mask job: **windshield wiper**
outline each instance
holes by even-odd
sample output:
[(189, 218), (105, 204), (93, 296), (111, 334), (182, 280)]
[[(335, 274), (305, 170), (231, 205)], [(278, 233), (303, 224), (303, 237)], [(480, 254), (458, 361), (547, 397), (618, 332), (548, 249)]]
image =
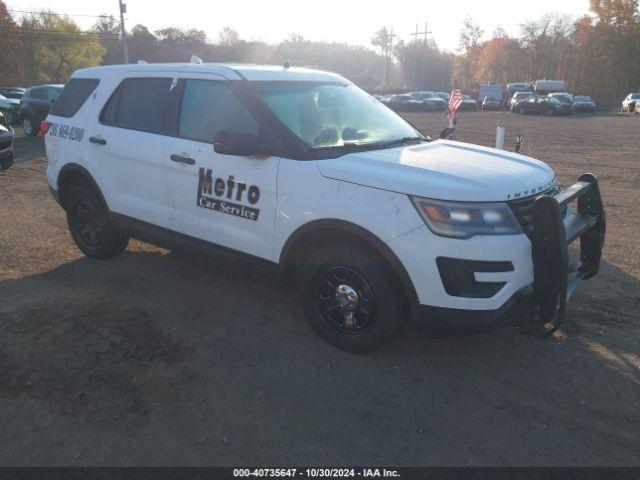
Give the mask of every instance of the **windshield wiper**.
[(316, 152), (316, 151), (339, 150), (354, 151), (365, 150), (373, 148), (380, 148), (381, 142), (349, 142), (338, 145), (333, 145), (318, 147), (312, 147), (312, 151)]
[(397, 139), (385, 142), (380, 142), (378, 145), (379, 148), (386, 148), (407, 143), (414, 142), (424, 142), (428, 141), (426, 138), (417, 136), (412, 137), (404, 137)]

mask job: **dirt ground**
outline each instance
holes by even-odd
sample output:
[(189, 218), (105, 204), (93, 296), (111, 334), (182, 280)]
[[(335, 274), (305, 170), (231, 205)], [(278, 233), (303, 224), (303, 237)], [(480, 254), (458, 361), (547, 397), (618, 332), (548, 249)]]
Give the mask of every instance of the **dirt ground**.
[[(108, 262), (83, 258), (68, 235), (64, 214), (51, 197), (44, 178), (45, 161), (40, 140), (21, 137), (16, 140), (18, 162), (0, 178), (0, 465), (304, 465), (640, 465), (640, 208), (640, 118), (620, 115), (577, 116), (570, 118), (527, 117), (498, 113), (462, 113), (456, 140), (491, 145), (497, 125), (507, 126), (508, 149), (517, 133), (526, 133), (524, 152), (550, 163), (567, 186), (584, 171), (598, 174), (608, 215), (607, 236), (602, 274), (581, 286), (570, 304), (567, 327), (546, 341), (526, 337), (512, 326), (490, 335), (448, 339), (417, 339), (409, 329), (386, 348), (373, 354), (355, 355), (339, 351), (319, 339), (305, 321), (290, 289), (266, 277), (215, 264), (198, 257), (166, 251), (133, 241), (126, 253)], [(438, 115), (415, 114), (410, 119), (428, 134), (436, 135), (446, 122)]]

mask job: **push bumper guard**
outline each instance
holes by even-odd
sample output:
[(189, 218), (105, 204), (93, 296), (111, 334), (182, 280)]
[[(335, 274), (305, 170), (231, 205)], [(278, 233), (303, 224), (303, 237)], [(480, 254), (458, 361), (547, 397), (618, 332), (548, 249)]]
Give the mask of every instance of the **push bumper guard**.
[[(533, 230), (532, 247), (534, 274), (533, 292), (529, 325), (531, 332), (544, 336), (551, 334), (561, 325), (565, 314), (566, 304), (580, 282), (598, 274), (605, 234), (605, 215), (596, 177), (592, 174), (583, 174), (577, 183), (555, 195), (542, 195), (535, 200), (532, 215)], [(569, 247), (576, 239), (580, 239), (580, 259), (568, 266)], [(564, 207), (577, 199), (577, 213), (563, 218)]]

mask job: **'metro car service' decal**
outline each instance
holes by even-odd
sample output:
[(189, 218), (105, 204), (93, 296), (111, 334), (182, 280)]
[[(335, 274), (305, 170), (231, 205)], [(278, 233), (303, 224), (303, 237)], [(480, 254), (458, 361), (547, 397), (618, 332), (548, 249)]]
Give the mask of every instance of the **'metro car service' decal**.
[(63, 124), (52, 123), (48, 131), (48, 135), (79, 142), (81, 141), (84, 135), (84, 129)]
[(212, 169), (199, 168), (199, 176), (197, 198), (197, 205), (201, 207), (255, 221), (258, 220), (260, 209), (233, 202), (240, 202), (255, 205), (259, 201), (260, 195), (260, 189), (255, 185), (246, 186), (247, 184), (235, 181), (232, 175), (228, 176), (226, 181), (222, 178), (213, 178)]

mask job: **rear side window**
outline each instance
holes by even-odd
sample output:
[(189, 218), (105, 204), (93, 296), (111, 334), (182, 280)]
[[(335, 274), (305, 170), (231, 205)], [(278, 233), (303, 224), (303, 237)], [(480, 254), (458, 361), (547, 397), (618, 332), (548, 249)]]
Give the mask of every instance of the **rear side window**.
[(130, 78), (124, 80), (116, 90), (103, 109), (100, 120), (105, 124), (117, 127), (154, 133), (163, 133), (163, 119), (168, 103), (172, 78)]
[(30, 93), (30, 97), (35, 99), (46, 100), (48, 97), (48, 89), (46, 88), (34, 88)]
[(57, 116), (68, 118), (74, 116), (95, 89), (100, 81), (96, 79), (71, 79), (64, 88), (51, 109), (51, 114)]
[(180, 110), (179, 127), (178, 133), (180, 137), (208, 143), (212, 143), (218, 131), (223, 130), (240, 130), (255, 134), (259, 134), (259, 125), (238, 97), (222, 82), (195, 79), (186, 81)]

